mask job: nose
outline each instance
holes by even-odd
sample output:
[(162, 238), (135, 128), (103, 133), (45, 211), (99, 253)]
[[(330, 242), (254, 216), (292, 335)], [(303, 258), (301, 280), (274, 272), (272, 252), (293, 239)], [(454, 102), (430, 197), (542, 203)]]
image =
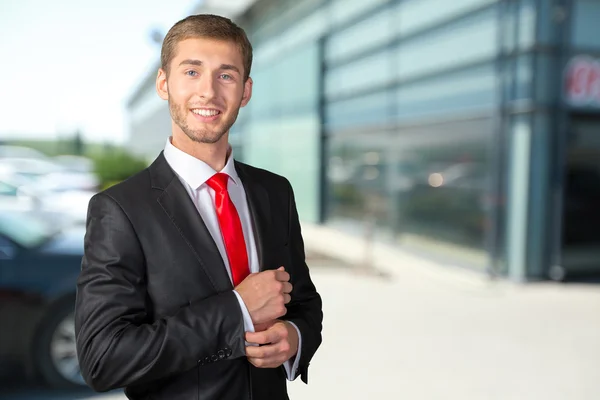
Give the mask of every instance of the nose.
[(214, 98), (215, 94), (215, 87), (216, 81), (212, 75), (213, 74), (203, 73), (198, 81), (198, 85), (197, 92), (200, 97), (210, 100), (210, 99)]

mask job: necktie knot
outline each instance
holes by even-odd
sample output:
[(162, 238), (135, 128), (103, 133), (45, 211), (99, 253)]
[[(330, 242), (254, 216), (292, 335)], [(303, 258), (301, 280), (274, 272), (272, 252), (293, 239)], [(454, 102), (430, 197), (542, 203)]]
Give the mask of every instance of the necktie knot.
[(210, 187), (218, 193), (220, 192), (227, 191), (227, 188), (229, 176), (227, 174), (223, 173), (218, 173), (214, 175), (207, 181), (208, 186)]

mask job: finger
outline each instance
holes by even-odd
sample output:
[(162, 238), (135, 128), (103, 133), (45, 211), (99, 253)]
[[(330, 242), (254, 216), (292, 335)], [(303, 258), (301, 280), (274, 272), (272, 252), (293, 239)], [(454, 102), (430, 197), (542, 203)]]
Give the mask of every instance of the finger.
[(291, 293), (293, 288), (293, 286), (292, 284), (288, 282), (284, 282), (283, 285), (283, 293)]
[(257, 344), (267, 344), (279, 341), (280, 334), (279, 330), (272, 327), (268, 329), (260, 332), (246, 332), (246, 341)]
[(287, 304), (291, 302), (291, 296), (289, 294), (285, 293), (283, 294), (284, 300), (284, 304)]
[(267, 345), (263, 346), (246, 346), (246, 356), (259, 359), (266, 359), (271, 358), (281, 353), (279, 346), (275, 345)]
[(281, 271), (285, 271), (285, 267), (283, 266), (281, 266), (276, 270)]
[(278, 269), (276, 272), (275, 277), (277, 281), (284, 282), (288, 282), (290, 278), (290, 275), (286, 271)]
[(281, 359), (284, 357), (274, 357), (265, 359), (263, 358), (258, 358), (248, 357), (248, 361), (256, 367), (259, 368), (276, 368), (282, 365), (285, 360)]
[(263, 323), (254, 324), (254, 331), (257, 332), (265, 331), (266, 330), (273, 326), (275, 323), (279, 321), (280, 320), (275, 319), (275, 320), (268, 321)]

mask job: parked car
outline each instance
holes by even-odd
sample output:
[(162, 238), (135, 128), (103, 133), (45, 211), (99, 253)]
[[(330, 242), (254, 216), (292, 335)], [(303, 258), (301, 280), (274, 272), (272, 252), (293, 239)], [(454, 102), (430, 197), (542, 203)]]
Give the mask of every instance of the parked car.
[(49, 158), (43, 153), (37, 150), (27, 147), (23, 146), (7, 145), (0, 145), (0, 159), (9, 158), (21, 158), (44, 159)]
[(97, 189), (99, 182), (95, 174), (88, 172), (79, 172), (71, 170), (51, 160), (28, 158), (22, 158), (13, 157), (0, 159), (0, 167), (5, 170), (10, 170), (15, 174), (35, 181), (37, 186), (56, 191), (63, 190), (88, 190), (92, 191)]
[(60, 229), (31, 213), (7, 212), (0, 211), (0, 322), (0, 374), (4, 380), (14, 376), (25, 376), (30, 379), (40, 378), (52, 387), (77, 387), (85, 384), (80, 374), (76, 351), (73, 313), (77, 279), (80, 269), (83, 252), (84, 227)]
[(53, 162), (55, 162), (62, 166), (69, 171), (83, 173), (94, 173), (94, 164), (93, 160), (87, 157), (71, 155), (60, 155), (52, 158)]
[(46, 218), (62, 225), (84, 224), (87, 216), (87, 209), (90, 199), (96, 192), (90, 191), (78, 190), (56, 191), (49, 188), (40, 187), (34, 183), (20, 181), (17, 176), (4, 174), (0, 171), (0, 210), (7, 211), (29, 211), (41, 214)]

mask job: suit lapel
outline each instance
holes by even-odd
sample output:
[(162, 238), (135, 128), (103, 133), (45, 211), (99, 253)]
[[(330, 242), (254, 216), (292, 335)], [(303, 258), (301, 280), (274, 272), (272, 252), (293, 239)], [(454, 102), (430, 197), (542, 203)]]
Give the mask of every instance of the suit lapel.
[(236, 161), (235, 166), (239, 176), (242, 181), (246, 195), (253, 228), (259, 261), (259, 270), (263, 271), (268, 264), (268, 243), (270, 243), (270, 229), (271, 223), (270, 214), (270, 204), (268, 194), (265, 188), (250, 174), (245, 165)]
[(153, 188), (163, 189), (163, 193), (159, 196), (157, 200), (193, 253), (206, 274), (215, 290), (221, 292), (231, 290), (233, 287), (218, 249), (212, 237), (189, 195), (166, 161), (162, 153), (150, 168)]

